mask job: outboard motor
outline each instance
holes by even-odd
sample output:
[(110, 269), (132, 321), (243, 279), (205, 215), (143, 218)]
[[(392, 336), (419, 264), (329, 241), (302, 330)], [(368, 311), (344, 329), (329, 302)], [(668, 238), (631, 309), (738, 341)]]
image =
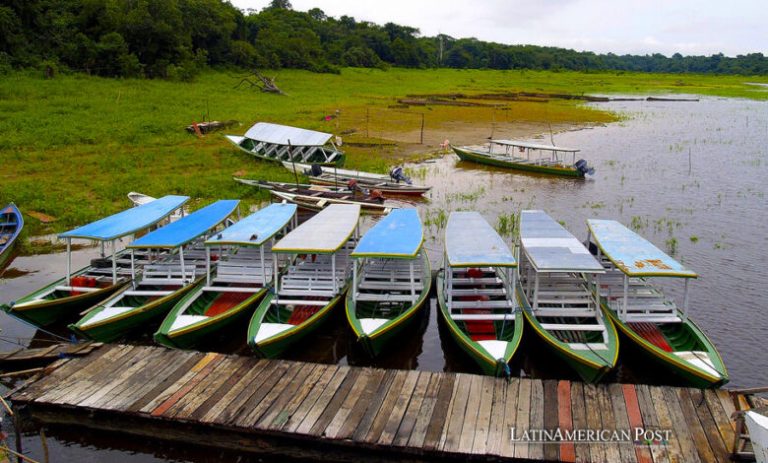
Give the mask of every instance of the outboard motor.
[(323, 174), (322, 167), (318, 164), (312, 164), (308, 173), (310, 176), (317, 177)]
[(596, 170), (592, 167), (588, 166), (587, 160), (581, 159), (574, 164), (575, 168), (584, 175), (593, 175), (595, 171)]
[(409, 177), (405, 176), (403, 168), (398, 166), (391, 169), (389, 173), (390, 177), (398, 183), (402, 181), (409, 185), (413, 184)]

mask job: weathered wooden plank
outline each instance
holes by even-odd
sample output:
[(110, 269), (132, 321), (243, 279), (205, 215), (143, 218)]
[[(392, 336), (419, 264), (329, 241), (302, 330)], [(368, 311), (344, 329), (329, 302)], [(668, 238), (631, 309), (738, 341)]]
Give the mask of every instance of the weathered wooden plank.
[(224, 361), (220, 362), (205, 379), (202, 380), (195, 386), (181, 399), (170, 409), (166, 416), (170, 415), (179, 420), (184, 420), (189, 419), (190, 415), (199, 407), (230, 377), (234, 374), (237, 370), (246, 360), (239, 357), (227, 357)]
[[(558, 382), (554, 380), (543, 380), (543, 429), (553, 431), (559, 428), (562, 432), (564, 430), (559, 427), (559, 405)], [(555, 461), (560, 459), (560, 445), (554, 442), (543, 445), (543, 457), (547, 460)]]
[(378, 439), (378, 445), (391, 445), (403, 421), (403, 419), (409, 405), (414, 398), (416, 386), (420, 376), (420, 372), (413, 370), (409, 371), (401, 391), (398, 396), (395, 404)]
[[(531, 428), (530, 412), (532, 384), (533, 381), (523, 377), (520, 381), (519, 393), (517, 403), (515, 426), (514, 433), (517, 439)], [(514, 458), (524, 459), (529, 457), (529, 448), (528, 444), (522, 443), (515, 443), (514, 450)]]
[[(613, 413), (613, 418), (615, 425), (615, 429), (619, 431), (627, 430), (631, 430), (621, 385), (616, 383), (607, 385), (608, 393), (610, 401), (610, 406)], [(637, 459), (633, 446), (625, 444), (617, 446), (620, 453), (620, 462), (626, 462), (635, 463)], [(634, 434), (630, 437), (634, 438)]]
[[(617, 426), (616, 418), (613, 411), (612, 401), (610, 395), (609, 389), (605, 385), (596, 386), (596, 388), (602, 424), (602, 429), (607, 430), (614, 430), (621, 431), (622, 429)], [(619, 447), (623, 445), (614, 441), (603, 445), (607, 461), (620, 462), (622, 457)]]
[(270, 421), (271, 422), (303, 384), (307, 376), (311, 376), (315, 370), (325, 370), (329, 366), (318, 364), (300, 364), (293, 368), (285, 375), (276, 384), (263, 400), (248, 414), (247, 418), (243, 418), (241, 421), (244, 426), (262, 429), (266, 427)]
[(138, 413), (150, 413), (175, 394), (202, 370), (214, 360), (218, 358), (215, 354), (209, 353), (199, 357), (195, 363), (173, 382), (169, 384), (153, 398), (146, 403), (142, 408), (138, 409)]
[(449, 372), (441, 381), (440, 386), (433, 409), (431, 419), (427, 427), (422, 445), (426, 449), (432, 450), (439, 446), (443, 430), (446, 423), (446, 418), (450, 411), (450, 405), (452, 402), (452, 398), (458, 385), (456, 380), (458, 375)]
[(200, 362), (204, 357), (203, 353), (193, 352), (188, 354), (188, 358), (170, 370), (165, 372), (165, 377), (158, 376), (159, 381), (151, 388), (142, 392), (130, 402), (122, 406), (122, 409), (128, 413), (137, 413), (182, 378), (189, 373), (190, 369)]
[(479, 407), (481, 402), (483, 389), (483, 377), (479, 375), (472, 375), (467, 403), (462, 422), (462, 427), (459, 435), (457, 452), (466, 454), (471, 452), (475, 436), (475, 432), (478, 426), (478, 417)]
[(388, 419), (398, 400), (400, 393), (408, 378), (408, 372), (404, 370), (399, 370), (396, 373), (391, 385), (378, 408), (378, 410), (367, 432), (355, 433), (356, 440), (374, 443), (377, 441), (383, 431)]
[(323, 435), (327, 427), (339, 409), (342, 404), (349, 394), (351, 389), (356, 382), (360, 372), (357, 368), (348, 370), (346, 375), (339, 385), (323, 411), (313, 425), (308, 434), (315, 436), (319, 436)]
[(517, 409), (521, 380), (517, 378), (513, 378), (507, 384), (504, 391), (504, 402), (503, 406), (504, 412), (504, 419), (502, 429), (502, 433), (499, 438), (500, 440), (500, 455), (507, 458), (513, 458), (515, 454), (515, 446), (511, 438), (512, 428), (516, 426)]
[(733, 400), (730, 393), (728, 391), (720, 389), (721, 390), (713, 391), (716, 393), (717, 397), (720, 401), (725, 411), (726, 415), (730, 417), (736, 410)]
[(459, 445), (464, 422), (466, 414), (466, 406), (468, 401), (473, 375), (458, 373), (456, 380), (456, 386), (452, 399), (451, 411), (446, 420), (441, 437), (441, 444), (440, 448), (445, 451), (449, 451), (454, 452), (458, 450)]
[[(557, 389), (556, 389), (558, 405), (557, 410), (557, 419), (558, 427), (565, 433), (574, 430), (573, 423), (571, 405), (571, 385), (570, 381), (564, 380), (557, 381)], [(576, 458), (574, 442), (562, 442), (559, 447), (559, 460), (566, 463), (574, 463)]]
[[(541, 380), (531, 380), (531, 393), (530, 416), (530, 429), (534, 429), (539, 430), (544, 428), (544, 386)], [(544, 444), (540, 442), (529, 443), (529, 458), (542, 460), (544, 456)]]
[(504, 428), (504, 416), (506, 395), (507, 381), (494, 379), (492, 382), (492, 390), (490, 394), (492, 395), (491, 410), (489, 418), (489, 427), (485, 442), (484, 452), (491, 455), (500, 455), (503, 440), (509, 440), (509, 430)]
[[(195, 386), (214, 370), (214, 369), (223, 359), (223, 354), (207, 354), (205, 358), (189, 371), (195, 373), (180, 387), (163, 401), (157, 404), (149, 413), (153, 416), (162, 416), (191, 390)], [(206, 363), (204, 360), (208, 360)]]
[(297, 428), (295, 432), (309, 434), (314, 425), (326, 408), (337, 391), (345, 377), (349, 374), (350, 368), (346, 366), (340, 366), (325, 388), (322, 392), (313, 406), (307, 413), (305, 418)]
[[(586, 407), (584, 397), (583, 383), (579, 382), (571, 382), (571, 398), (572, 404), (571, 409), (574, 429), (588, 429)], [(574, 445), (575, 456), (577, 462), (587, 462), (592, 461), (589, 444), (583, 443), (578, 443)]]
[[(584, 396), (588, 429), (602, 429), (602, 423), (600, 406), (596, 385), (584, 384)], [(590, 442), (589, 445), (591, 457), (594, 461), (611, 461), (606, 458), (604, 445), (594, 442)]]
[(673, 431), (674, 437), (680, 447), (684, 462), (691, 462), (696, 463), (701, 461), (696, 450), (694, 441), (680, 405), (680, 400), (675, 390), (671, 388), (662, 388), (662, 392), (673, 423)]
[[(651, 395), (649, 386), (645, 385), (636, 385), (638, 401), (643, 419), (644, 426), (646, 430), (659, 430), (659, 423)], [(655, 441), (647, 445), (655, 463), (664, 462), (669, 460), (666, 448), (662, 445), (658, 445)]]
[(189, 415), (189, 419), (200, 421), (212, 410), (221, 403), (229, 404), (229, 400), (235, 397), (239, 390), (237, 387), (250, 372), (259, 372), (267, 361), (263, 359), (244, 358), (238, 369), (231, 374), (202, 404)]
[(415, 427), (418, 415), (424, 401), (427, 397), (429, 387), (432, 382), (432, 378), (437, 375), (430, 372), (422, 371), (419, 376), (409, 403), (404, 413), (399, 427), (392, 441), (392, 445), (402, 446), (406, 445)]
[(669, 461), (678, 462), (682, 462), (683, 458), (678, 439), (674, 437), (674, 424), (672, 420), (670, 410), (667, 404), (664, 396), (662, 387), (650, 387), (651, 398), (658, 420), (659, 430), (663, 432), (669, 431), (671, 433), (670, 437), (667, 441), (665, 447)]
[(706, 430), (703, 426), (694, 407), (688, 389), (680, 388), (676, 390), (679, 400), (680, 406), (691, 434), (701, 461), (706, 463), (718, 461), (711, 446), (710, 439)]
[(717, 392), (710, 389), (704, 390), (704, 397), (707, 405), (712, 415), (722, 439), (726, 445), (726, 448), (730, 449), (734, 440), (734, 430), (730, 416), (723, 407), (722, 402), (719, 400)]
[(282, 428), (287, 432), (294, 432), (301, 424), (309, 412), (314, 406), (325, 389), (338, 371), (338, 367), (331, 365), (322, 373), (320, 378), (312, 388), (293, 414)]
[(453, 376), (436, 373), (432, 373), (426, 395), (419, 410), (413, 429), (408, 438), (407, 444), (403, 443), (402, 445), (421, 448), (424, 444), (428, 428), (434, 412), (442, 385), (444, 381), (452, 381)]
[[(633, 429), (644, 427), (643, 419), (638, 399), (637, 391), (634, 385), (624, 384), (622, 387), (627, 414), (630, 425)], [(649, 463), (653, 462), (651, 452), (647, 447), (639, 446), (635, 446), (635, 451), (637, 459), (639, 463)]]
[[(386, 375), (389, 371), (377, 369), (373, 370), (369, 370), (365, 377), (358, 377), (359, 386), (357, 385), (343, 403), (341, 408), (328, 427), (326, 433), (329, 437), (341, 439), (346, 439), (351, 438), (354, 432), (363, 418), (374, 397), (384, 384), (391, 380), (394, 373), (391, 373), (388, 378)], [(356, 392), (361, 390), (362, 387), (362, 392), (355, 396)]]
[(285, 425), (312, 389), (312, 388), (321, 377), (324, 372), (331, 367), (325, 365), (314, 368), (301, 382), (297, 382), (301, 388), (297, 390), (292, 391), (290, 395), (286, 394), (288, 401), (282, 403), (279, 409), (276, 408), (267, 412), (257, 425), (257, 427), (277, 430)]
[(269, 378), (260, 386), (258, 391), (251, 397), (243, 408), (242, 412), (232, 418), (229, 422), (235, 426), (252, 427), (256, 421), (273, 403), (296, 376), (304, 365), (302, 364), (297, 365), (293, 363), (280, 360), (279, 362), (286, 365), (285, 371), (277, 378)]
[[(482, 388), (480, 394), (480, 401), (475, 428), (474, 429), (474, 438), (470, 452), (474, 454), (484, 454), (486, 453), (489, 430), (492, 411), (495, 383), (503, 380), (497, 380), (495, 377), (483, 376)], [(473, 432), (468, 429), (467, 432)]]

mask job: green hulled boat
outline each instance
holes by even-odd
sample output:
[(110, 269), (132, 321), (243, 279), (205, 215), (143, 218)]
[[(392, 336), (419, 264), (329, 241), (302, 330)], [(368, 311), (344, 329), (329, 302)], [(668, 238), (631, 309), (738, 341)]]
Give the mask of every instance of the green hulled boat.
[(437, 276), (438, 300), (442, 316), (452, 336), (460, 347), (477, 363), (485, 374), (497, 376), (508, 376), (510, 362), (521, 342), (524, 322), (516, 307), (514, 295), (514, 269), (518, 264), (504, 241), (478, 212), (452, 212), (449, 218), (445, 238), (445, 267)]
[(247, 342), (256, 353), (265, 357), (276, 357), (290, 346), (318, 328), (329, 316), (348, 288), (351, 270), (349, 255), (354, 245), (360, 212), (360, 206), (332, 204), (289, 233), (272, 247), (273, 255), (301, 256), (275, 280), (275, 286), (263, 299), (250, 321), (247, 338)]
[(432, 277), (428, 258), (423, 247), (423, 229), (416, 208), (393, 210), (365, 234), (351, 255), (353, 259), (353, 285), (346, 297), (346, 315), (351, 327), (363, 349), (372, 357), (377, 356), (388, 342), (399, 334), (413, 320), (424, 305), (431, 286)]
[(246, 153), (260, 159), (270, 161), (281, 162), (285, 161), (330, 166), (343, 166), (345, 154), (334, 145), (331, 134), (271, 123), (260, 122), (252, 126), (243, 136), (225, 135), (226, 139)]
[(585, 382), (596, 382), (614, 368), (618, 357), (619, 343), (617, 332), (612, 322), (603, 311), (594, 294), (590, 283), (585, 275), (603, 274), (603, 267), (574, 236), (542, 211), (523, 210), (520, 216), (520, 262), (517, 294), (527, 319), (533, 329), (552, 351), (567, 362)]
[[(594, 173), (594, 168), (589, 167), (584, 159), (576, 160), (577, 149), (559, 147), (512, 140), (491, 140), (487, 147), (473, 146), (451, 147), (461, 160), (515, 170), (570, 177), (583, 177)], [(573, 158), (570, 162), (565, 159), (569, 154)]]
[[(689, 386), (703, 388), (721, 386), (729, 381), (727, 370), (715, 346), (698, 326), (688, 317), (688, 282), (697, 275), (641, 237), (618, 222), (610, 220), (588, 220), (589, 236), (588, 241), (607, 272), (598, 278), (602, 305), (626, 339), (639, 347), (647, 357), (675, 375)], [(683, 310), (650, 283), (648, 279), (657, 277), (682, 278), (685, 282)]]
[[(171, 195), (150, 202), (144, 205), (129, 209), (59, 235), (67, 244), (67, 267), (65, 277), (51, 283), (9, 304), (0, 307), (10, 315), (36, 326), (42, 327), (67, 318), (102, 301), (128, 284), (131, 278), (131, 262), (128, 250), (115, 251), (115, 242), (119, 239), (153, 227), (165, 219), (182, 206), (189, 198), (185, 196), (175, 196)], [(93, 260), (90, 265), (75, 272), (71, 272), (71, 239), (87, 239), (102, 243), (102, 258)], [(133, 261), (134, 269), (141, 269), (149, 260), (147, 254), (139, 253)], [(111, 258), (104, 258), (104, 246), (107, 242), (111, 243), (112, 253)]]
[(273, 279), (273, 256), (271, 249), (275, 236), (284, 231), (288, 225), (295, 222), (297, 206), (290, 204), (273, 204), (243, 219), (205, 242), (206, 252), (206, 270), (211, 268), (211, 248), (229, 247), (231, 252), (214, 262), (215, 270), (206, 272), (207, 278), (199, 282), (185, 297), (180, 300), (167, 316), (154, 336), (155, 341), (168, 347), (181, 348), (191, 348), (212, 334), (226, 327), (244, 320), (252, 311), (254, 306), (265, 294)]
[(237, 208), (239, 200), (222, 200), (205, 207), (179, 220), (136, 240), (129, 247), (133, 259), (136, 249), (144, 250), (157, 249), (179, 251), (165, 256), (161, 261), (145, 265), (141, 274), (136, 273), (133, 265), (132, 283), (121, 289), (102, 303), (94, 307), (79, 321), (68, 327), (83, 337), (108, 343), (135, 329), (146, 326), (156, 318), (166, 315), (180, 299), (192, 290), (204, 277), (203, 253), (194, 249), (193, 242), (225, 221)]

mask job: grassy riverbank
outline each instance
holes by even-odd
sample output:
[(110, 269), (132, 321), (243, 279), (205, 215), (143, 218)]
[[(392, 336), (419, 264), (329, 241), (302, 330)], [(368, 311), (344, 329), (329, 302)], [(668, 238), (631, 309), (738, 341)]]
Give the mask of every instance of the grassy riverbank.
[[(550, 99), (488, 102), (498, 106), (403, 106), (396, 101), (409, 95), (460, 93), (467, 95), (510, 92), (589, 94), (651, 94), (684, 93), (768, 99), (767, 91), (743, 82), (764, 82), (768, 79), (705, 76), (515, 71), (443, 70), (377, 70), (345, 69), (341, 75), (325, 75), (289, 70), (271, 73), (288, 96), (267, 95), (244, 84), (235, 89), (242, 76), (234, 72), (208, 72), (193, 83), (140, 80), (114, 80), (74, 75), (45, 80), (36, 75), (17, 73), (0, 78), (0, 152), (3, 162), (0, 203), (15, 201), (25, 211), (38, 211), (57, 218), (47, 226), (32, 217), (27, 221), (29, 234), (60, 231), (125, 208), (128, 204), (125, 194), (132, 190), (154, 195), (182, 193), (200, 200), (200, 205), (216, 198), (242, 198), (251, 204), (266, 197), (231, 181), (232, 174), (287, 180), (291, 176), (276, 165), (256, 161), (236, 151), (219, 133), (200, 139), (186, 133), (182, 127), (206, 117), (219, 120), (236, 119), (244, 124), (230, 131), (241, 134), (255, 121), (272, 121), (344, 135), (349, 167), (383, 172), (389, 165), (433, 151), (444, 138), (456, 143), (477, 143), (494, 134), (521, 136), (615, 121), (618, 116), (575, 100)], [(424, 120), (423, 144), (421, 128)]]

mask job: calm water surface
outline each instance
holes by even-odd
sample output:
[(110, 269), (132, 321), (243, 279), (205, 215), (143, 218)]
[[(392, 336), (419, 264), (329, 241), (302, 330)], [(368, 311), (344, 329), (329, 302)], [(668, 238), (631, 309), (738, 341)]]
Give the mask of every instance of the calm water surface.
[[(412, 166), (417, 182), (433, 185), (429, 202), (418, 205), (427, 228), (427, 247), (435, 270), (441, 266), (444, 219), (453, 210), (479, 210), (494, 226), (523, 208), (544, 209), (580, 238), (586, 237), (586, 218), (618, 219), (675, 256), (701, 275), (691, 288), (691, 315), (717, 345), (729, 370), (732, 387), (765, 386), (768, 360), (762, 344), (768, 324), (766, 270), (768, 242), (766, 179), (768, 175), (768, 109), (767, 103), (742, 100), (706, 98), (697, 103), (645, 102), (612, 102), (599, 105), (627, 116), (622, 123), (553, 135), (557, 145), (581, 148), (583, 156), (597, 169), (594, 179), (576, 180), (521, 174), (460, 162), (452, 154), (429, 164)], [(409, 336), (373, 363), (355, 345), (339, 312), (322, 334), (314, 335), (288, 353), (285, 358), (333, 363), (439, 371), (477, 372), (473, 364), (454, 344), (431, 309), (410, 331)], [(48, 445), (54, 461), (250, 461), (234, 455), (193, 450), (174, 444), (117, 440), (113, 437), (54, 428), (49, 430)], [(17, 258), (13, 266), (33, 273), (0, 282), (0, 302), (14, 300), (64, 272), (64, 254)], [(574, 378), (573, 374), (545, 351), (527, 331), (522, 352), (513, 368), (513, 374), (551, 378)], [(623, 355), (618, 370), (607, 380), (661, 383), (665, 379), (647, 368), (641, 359)], [(29, 343), (30, 338), (43, 339), (47, 336), (0, 313), (2, 350), (11, 350), (13, 342)], [(247, 353), (242, 335), (229, 333), (205, 346), (212, 351)], [(29, 434), (21, 442), (32, 458), (42, 458), (42, 448), (38, 434)], [(73, 264), (77, 269), (97, 254), (96, 248), (76, 252)], [(668, 294), (681, 300), (682, 284), (658, 280)], [(128, 341), (150, 344), (150, 331)], [(550, 143), (549, 133), (539, 141)]]

